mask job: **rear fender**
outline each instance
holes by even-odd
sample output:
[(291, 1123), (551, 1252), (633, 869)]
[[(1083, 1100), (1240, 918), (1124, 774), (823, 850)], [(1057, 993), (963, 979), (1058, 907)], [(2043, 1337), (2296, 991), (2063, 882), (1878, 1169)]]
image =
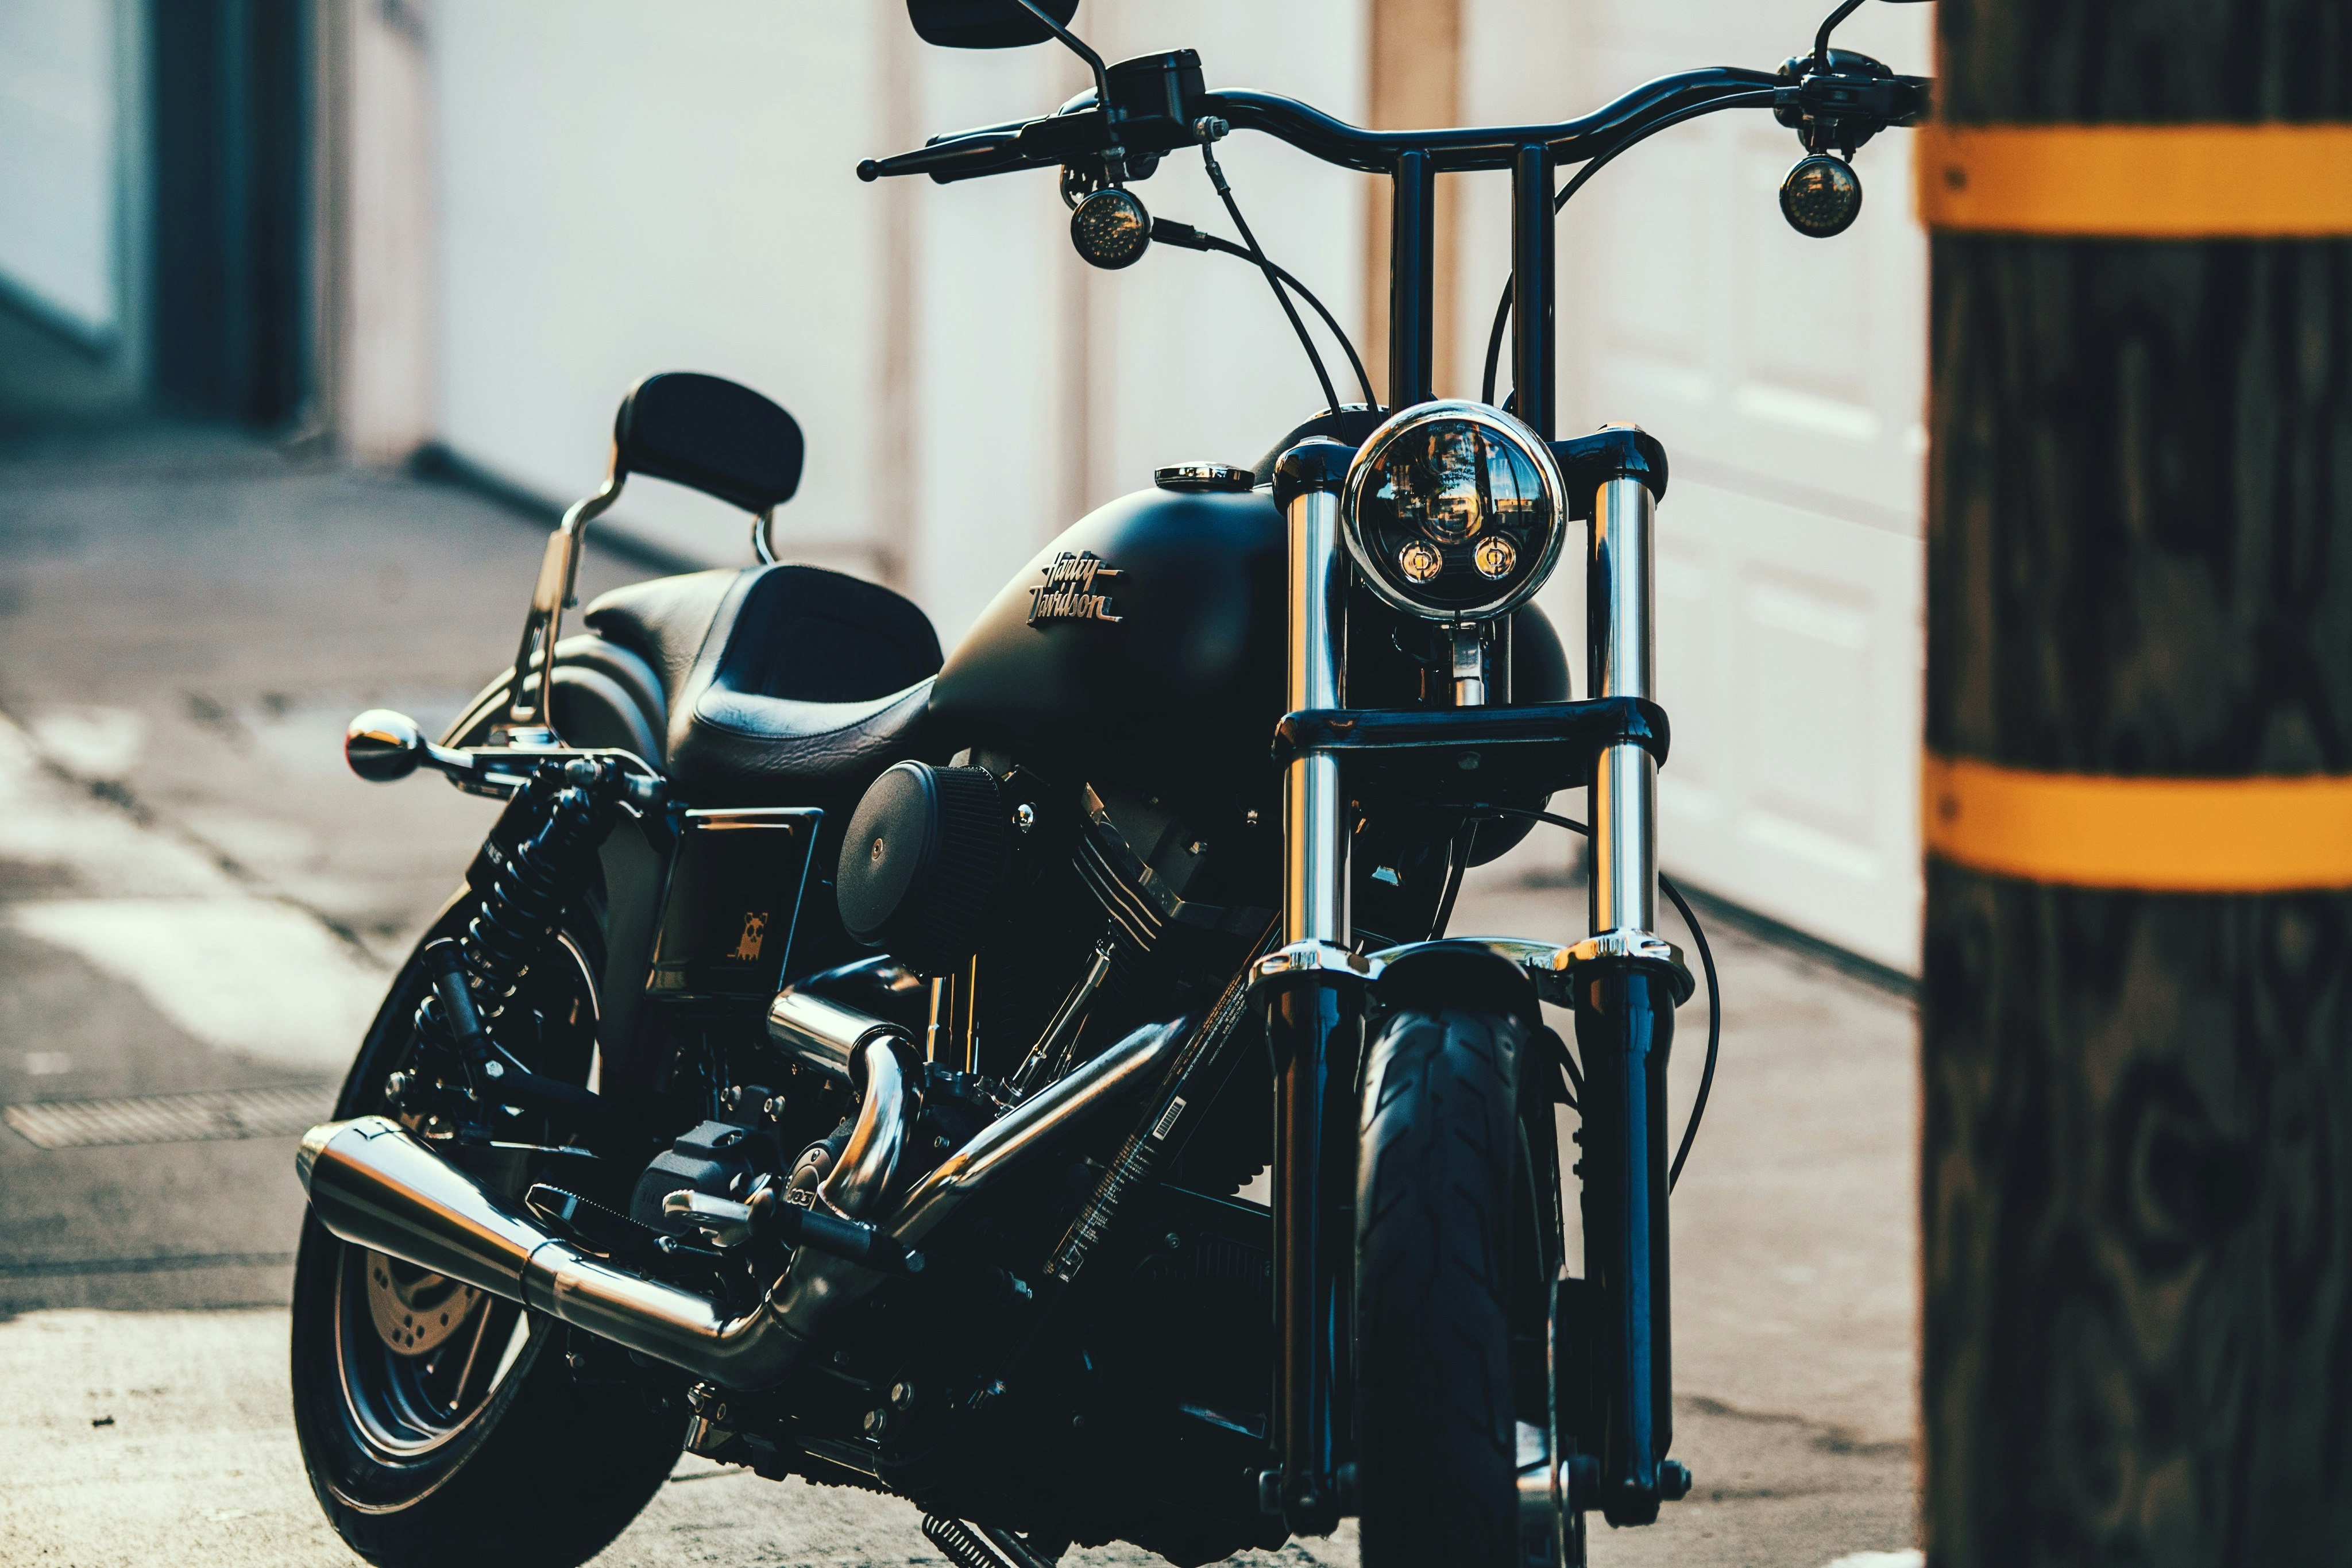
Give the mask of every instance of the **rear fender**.
[[(663, 688), (652, 667), (637, 655), (593, 633), (566, 637), (557, 645), (552, 704), (555, 728), (568, 744), (626, 750), (657, 766), (663, 765), (667, 718)], [(481, 744), (509, 702), (511, 670), (502, 672), (467, 703), (442, 739), (443, 745), (462, 746)]]

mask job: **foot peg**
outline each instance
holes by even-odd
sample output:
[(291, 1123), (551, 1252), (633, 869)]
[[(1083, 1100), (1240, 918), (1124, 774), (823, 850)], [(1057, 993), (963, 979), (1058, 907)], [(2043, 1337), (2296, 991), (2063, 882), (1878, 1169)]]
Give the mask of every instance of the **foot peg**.
[(742, 1203), (688, 1189), (669, 1193), (663, 1200), (663, 1214), (682, 1218), (700, 1231), (713, 1246), (724, 1251), (761, 1237), (790, 1247), (803, 1247), (885, 1273), (904, 1276), (920, 1274), (926, 1262), (921, 1252), (908, 1249), (871, 1225), (778, 1199), (774, 1188), (763, 1187)]
[(664, 1233), (591, 1200), (546, 1184), (536, 1184), (526, 1192), (525, 1206), (551, 1227), (591, 1249), (663, 1275), (675, 1272), (681, 1264), (698, 1271), (720, 1261), (720, 1254)]

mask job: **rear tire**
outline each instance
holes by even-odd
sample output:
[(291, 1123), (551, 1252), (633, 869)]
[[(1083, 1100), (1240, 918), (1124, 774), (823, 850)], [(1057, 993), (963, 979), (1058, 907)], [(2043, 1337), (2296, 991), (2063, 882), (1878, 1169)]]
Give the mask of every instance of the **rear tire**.
[(1402, 1010), (1388, 1016), (1370, 1049), (1360, 1125), (1357, 1217), (1356, 1428), (1364, 1568), (1418, 1568), (1439, 1562), (1473, 1568), (1508, 1568), (1519, 1555), (1510, 1298), (1515, 1173), (1522, 1164), (1515, 1100), (1528, 1030), (1512, 1016), (1452, 1009)]
[[(409, 1300), (439, 1300), (447, 1284), (338, 1239), (305, 1213), (292, 1302), (292, 1374), (296, 1430), (313, 1491), (338, 1533), (356, 1553), (386, 1568), (573, 1568), (599, 1552), (633, 1521), (670, 1474), (683, 1444), (684, 1413), (655, 1409), (637, 1389), (625, 1384), (582, 1384), (565, 1361), (565, 1330), (502, 1301), (478, 1297), (448, 1342), (454, 1355), (476, 1328), (482, 1349), (447, 1377), (424, 1357), (390, 1351), (372, 1310), (371, 1271), (396, 1268)], [(538, 1069), (584, 1083), (595, 1015), (593, 976), (601, 969), (602, 937), (584, 910), (527, 976), (513, 1004), (540, 1013)], [(383, 1082), (414, 1047), (413, 1016), (427, 983), (413, 959), (389, 992), (338, 1102), (338, 1118), (384, 1112)], [(532, 1178), (518, 1173), (516, 1193)]]

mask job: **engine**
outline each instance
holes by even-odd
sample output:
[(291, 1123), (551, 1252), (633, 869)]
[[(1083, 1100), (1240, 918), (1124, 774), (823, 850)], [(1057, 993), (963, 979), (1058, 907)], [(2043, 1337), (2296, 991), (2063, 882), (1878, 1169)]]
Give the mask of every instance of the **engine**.
[[(527, 1205), (549, 1235), (645, 1282), (578, 1285), (547, 1309), (605, 1314), (565, 1344), (576, 1376), (630, 1379), (690, 1410), (689, 1446), (719, 1459), (828, 1483), (885, 1485), (961, 1516), (1036, 1517), (1080, 1540), (1152, 1535), (1179, 1561), (1221, 1558), (1265, 1527), (1252, 1497), (1234, 1492), (1231, 1518), (1171, 1523), (1070, 1513), (1068, 1498), (1127, 1496), (1118, 1484), (1069, 1484), (1116, 1455), (1153, 1467), (1176, 1495), (1222, 1494), (1263, 1442), (1270, 1237), (1265, 1209), (1231, 1200), (1269, 1158), (1271, 1087), (1250, 1050), (1222, 1050), (1183, 1089), (1202, 1109), (1149, 1165), (1123, 1175), (1139, 1118), (1205, 1017), (1234, 1016), (1236, 975), (1276, 933), (1276, 831), (1251, 810), (1057, 779), (1003, 755), (967, 754), (951, 766), (904, 763), (880, 774), (849, 821), (831, 889), (812, 870), (808, 895), (838, 903), (840, 932), (877, 951), (790, 985), (764, 1005), (704, 990), (667, 999), (629, 1085), (667, 1142), (625, 1184), (535, 1186)], [(668, 1300), (638, 1339), (612, 1343), (611, 1314)], [(964, 1179), (983, 1150), (993, 1184)], [(759, 1341), (750, 1373), (739, 1360), (744, 1334)]]

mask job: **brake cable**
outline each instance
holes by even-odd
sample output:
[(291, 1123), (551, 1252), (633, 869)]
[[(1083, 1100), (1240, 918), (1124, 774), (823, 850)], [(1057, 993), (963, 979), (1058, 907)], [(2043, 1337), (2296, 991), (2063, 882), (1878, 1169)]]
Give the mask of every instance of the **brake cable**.
[[(1349, 359), (1369, 408), (1378, 408), (1379, 402), (1364, 363), (1349, 335), (1336, 317), (1304, 283), (1278, 264), (1265, 261), (1263, 265), (1317, 312)], [(1242, 246), (1186, 224), (1155, 216), (1150, 236), (1154, 243), (1162, 243), (1203, 253), (1227, 255), (1255, 263), (1262, 260)]]
[[(1679, 889), (1662, 871), (1658, 879), (1662, 889), (1675, 905), (1690, 931), (1700, 956), (1707, 990), (1710, 1016), (1706, 1051), (1702, 1075), (1690, 1116), (1669, 1172), (1669, 1191), (1675, 1185), (1690, 1152), (1708, 1101), (1718, 1057), (1721, 1018), (1718, 974), (1702, 925)], [(1557, 814), (1498, 805), (1482, 805), (1477, 809), (1484, 814), (1522, 817), (1551, 825), (1590, 837), (1589, 826)], [(1572, 1065), (1564, 1061), (1580, 1090), (1582, 1079)]]
[[(1677, 110), (1630, 134), (1586, 162), (1552, 202), (1554, 215), (1564, 209), (1569, 200), (1599, 171), (1620, 153), (1666, 129), (1721, 109), (1764, 105), (1774, 101), (1774, 90), (1766, 88), (1719, 94)], [(1511, 311), (1516, 275), (1505, 286), (1491, 331), (1485, 363), (1481, 401), (1495, 405), (1501, 350)]]
[(1213, 142), (1227, 129), (1224, 121), (1207, 117), (1195, 125), (1207, 174), (1235, 226), (1250, 258), (1261, 268), (1311, 363), (1332, 418), (1339, 419), (1340, 404), (1323, 360), (1272, 263), (1267, 259), (1244, 217), (1213, 150)]

